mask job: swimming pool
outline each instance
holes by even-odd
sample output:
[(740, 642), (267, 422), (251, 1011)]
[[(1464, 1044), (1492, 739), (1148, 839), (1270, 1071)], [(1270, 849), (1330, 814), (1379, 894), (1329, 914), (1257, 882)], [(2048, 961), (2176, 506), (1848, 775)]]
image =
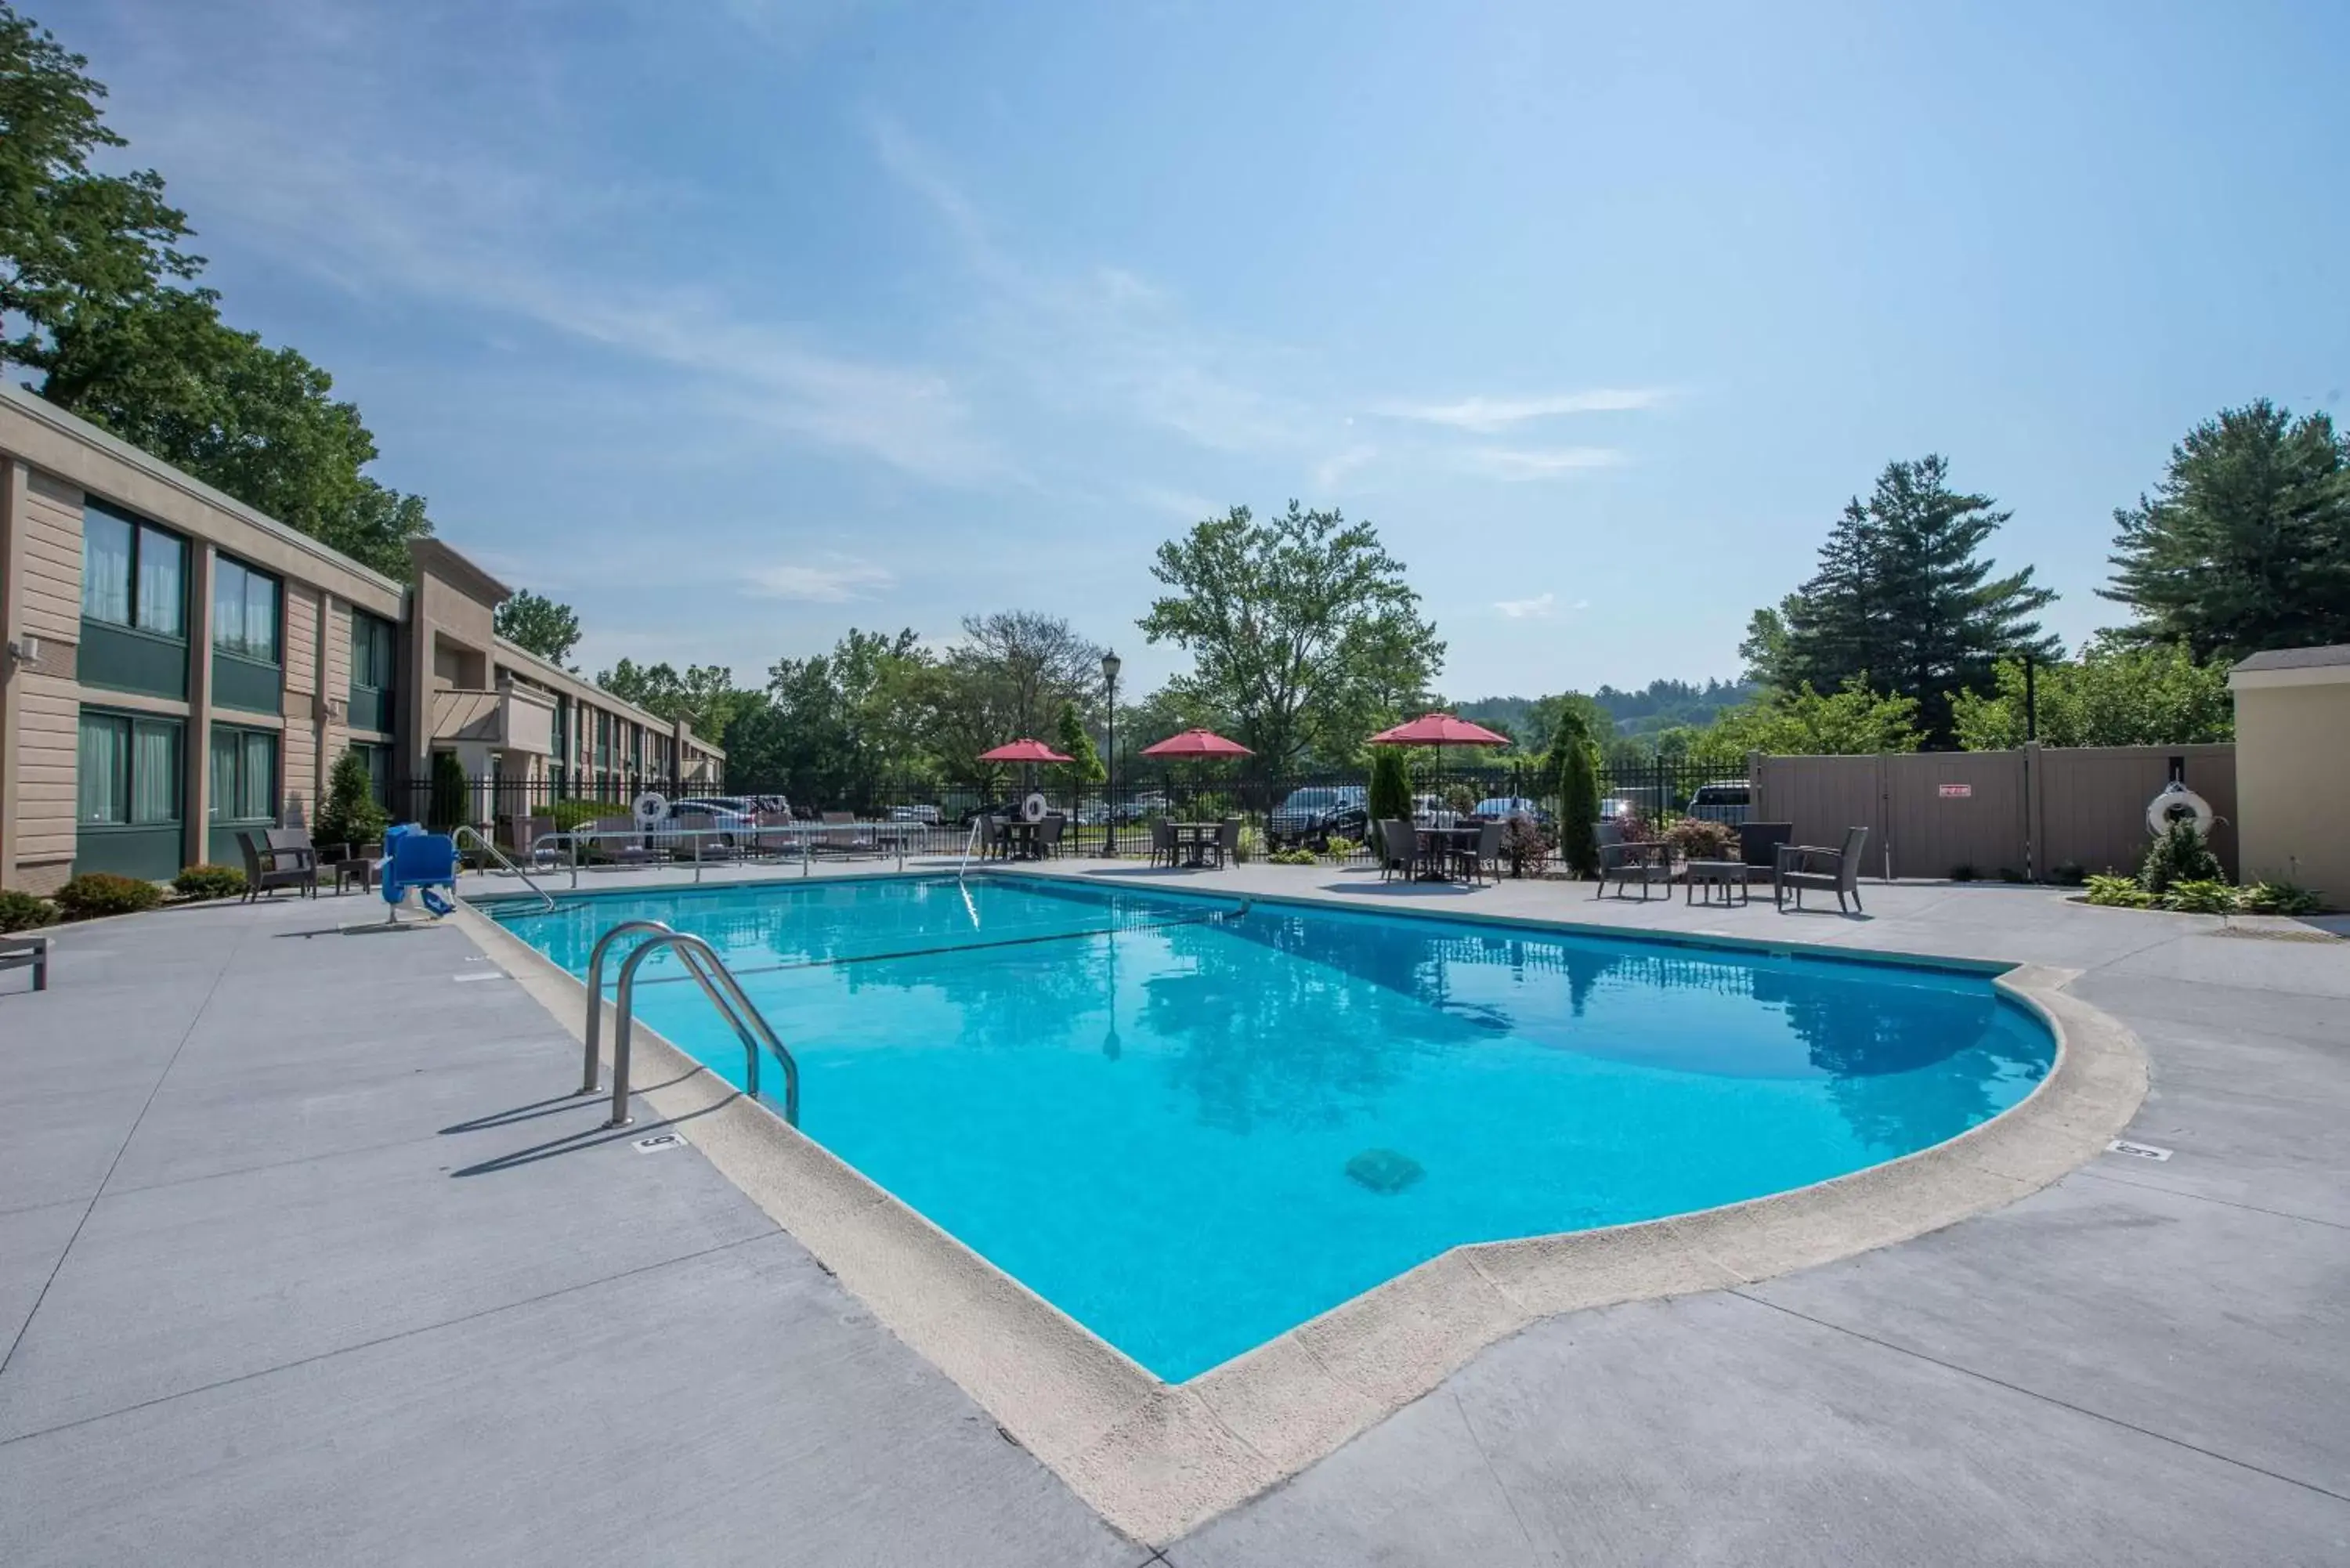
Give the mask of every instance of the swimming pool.
[[(1651, 1220), (1806, 1185), (1954, 1137), (2025, 1097), (2054, 1060), (2049, 1032), (1978, 972), (1693, 946), (1555, 930), (994, 877), (861, 878), (590, 897), (546, 913), (498, 911), (515, 935), (578, 976), (598, 935), (623, 919), (658, 918), (715, 946), (801, 1063), (803, 1130), (1149, 1370), (1170, 1382), (1190, 1378), (1455, 1245)], [(637, 992), (639, 1015), (674, 1044), (739, 1083), (743, 1048), (667, 955), (649, 961)]]

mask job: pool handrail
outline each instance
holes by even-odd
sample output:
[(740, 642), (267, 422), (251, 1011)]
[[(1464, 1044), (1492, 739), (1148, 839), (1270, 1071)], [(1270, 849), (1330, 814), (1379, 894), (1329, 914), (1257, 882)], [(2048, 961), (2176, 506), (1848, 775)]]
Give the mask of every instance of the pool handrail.
[(557, 907), (556, 900), (528, 874), (517, 866), (493, 842), (471, 826), (460, 824), (452, 831), (452, 841), (462, 849), (470, 838), (473, 846), (488, 856), (508, 874), (516, 877), (542, 901), (545, 911), (552, 911)]
[(661, 920), (648, 918), (627, 920), (614, 925), (598, 938), (591, 950), (587, 980), (589, 1005), (586, 1033), (582, 1082), (578, 1094), (587, 1095), (599, 1092), (599, 1064), (598, 1044), (603, 1007), (602, 975), (607, 951), (619, 938), (633, 933), (671, 934), (674, 929)]
[(796, 1062), (712, 947), (699, 936), (672, 930), (647, 937), (624, 961), (619, 980), (613, 1073), (612, 1113), (605, 1127), (617, 1128), (631, 1123), (628, 1111), (634, 992), (637, 971), (650, 955), (664, 949), (675, 950), (685, 967), (737, 1034), (746, 1052), (744, 1091), (754, 1101), (759, 1097), (760, 1058), (763, 1051), (775, 1056), (785, 1075), (784, 1119), (796, 1127), (799, 1111), (799, 1074)]

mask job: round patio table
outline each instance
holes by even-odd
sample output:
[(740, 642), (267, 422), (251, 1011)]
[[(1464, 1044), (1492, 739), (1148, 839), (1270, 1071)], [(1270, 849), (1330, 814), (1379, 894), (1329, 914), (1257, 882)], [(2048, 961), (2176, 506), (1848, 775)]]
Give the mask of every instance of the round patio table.
[(1704, 900), (1712, 903), (1712, 888), (1721, 888), (1721, 902), (1726, 908), (1731, 903), (1731, 889), (1735, 886), (1740, 904), (1750, 901), (1746, 865), (1742, 861), (1697, 859), (1686, 862), (1683, 868), (1686, 903), (1695, 903), (1700, 888), (1705, 888)]

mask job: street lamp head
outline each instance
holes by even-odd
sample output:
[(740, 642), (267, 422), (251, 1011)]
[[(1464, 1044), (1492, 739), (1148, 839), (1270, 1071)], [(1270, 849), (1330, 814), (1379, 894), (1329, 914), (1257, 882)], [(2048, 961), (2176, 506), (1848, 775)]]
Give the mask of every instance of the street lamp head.
[(1101, 668), (1106, 680), (1114, 682), (1121, 667), (1121, 662), (1118, 655), (1113, 651), (1105, 653), (1101, 660)]

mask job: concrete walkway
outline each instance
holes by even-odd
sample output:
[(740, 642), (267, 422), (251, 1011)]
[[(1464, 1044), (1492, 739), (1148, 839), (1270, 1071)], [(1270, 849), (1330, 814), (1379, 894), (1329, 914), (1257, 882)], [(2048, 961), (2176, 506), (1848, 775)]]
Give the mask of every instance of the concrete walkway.
[(1178, 880), (1212, 888), (2022, 960), (2084, 970), (2074, 989), (2140, 1033), (2155, 1081), (2131, 1137), (2175, 1151), (2166, 1163), (2113, 1154), (2025, 1201), (1906, 1244), (1748, 1288), (1556, 1318), (1483, 1354), (1436, 1391), (1284, 1486), (1153, 1553), (1114, 1534), (949, 1382), (884, 1331), (691, 1148), (644, 1154), (572, 1099), (577, 1045), (456, 931), (317, 937), (379, 908), (358, 899), (172, 912), (65, 930), (48, 994), (0, 976), (0, 1563), (338, 1562), (1276, 1564), (1647, 1563), (2343, 1563), (2350, 1554), (2350, 946), (2274, 922), (2250, 937), (2205, 919), (2090, 909), (2027, 888), (1867, 887), (1868, 918), (1606, 901), (1556, 884), (1388, 891), (1362, 874), (1254, 866)]

